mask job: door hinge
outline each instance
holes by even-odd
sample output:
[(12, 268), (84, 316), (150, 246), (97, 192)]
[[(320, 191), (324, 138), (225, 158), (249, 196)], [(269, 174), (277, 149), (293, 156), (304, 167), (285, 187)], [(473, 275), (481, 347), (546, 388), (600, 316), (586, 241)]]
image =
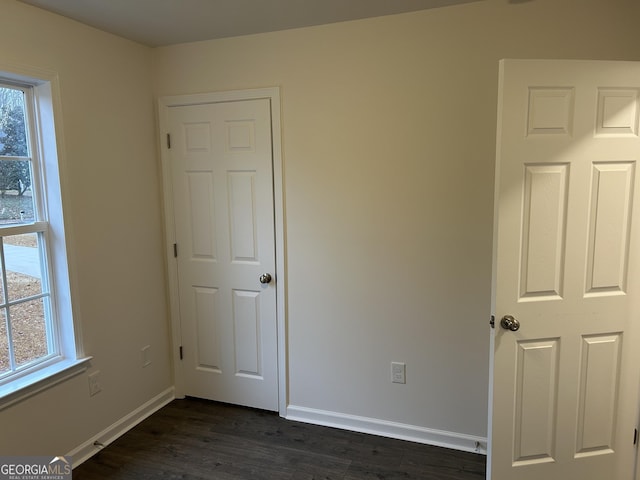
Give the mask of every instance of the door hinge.
[(636, 427), (634, 430), (634, 437), (633, 444), (636, 445), (638, 440), (638, 430)]
[(489, 325), (490, 323), (491, 328), (495, 328), (495, 316), (493, 315), (491, 315)]
[(171, 149), (171, 143), (170, 134), (168, 133), (166, 134), (167, 144), (167, 148), (170, 149)]
[(181, 361), (183, 358), (183, 348), (181, 345), (179, 348), (179, 357)]
[(178, 253), (177, 244), (175, 243), (173, 244), (174, 258), (177, 258), (178, 257)]

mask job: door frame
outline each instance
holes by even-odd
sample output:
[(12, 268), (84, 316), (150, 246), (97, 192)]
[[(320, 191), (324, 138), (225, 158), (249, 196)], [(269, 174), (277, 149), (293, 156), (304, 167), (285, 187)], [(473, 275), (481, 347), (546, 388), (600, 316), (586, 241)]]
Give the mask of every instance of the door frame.
[(239, 90), (159, 97), (158, 102), (159, 141), (162, 170), (166, 264), (168, 279), (168, 289), (172, 343), (172, 358), (174, 378), (175, 398), (185, 397), (184, 380), (180, 358), (181, 334), (177, 261), (174, 255), (174, 245), (176, 241), (172, 178), (168, 145), (169, 113), (171, 107), (249, 100), (270, 99), (271, 115), (274, 213), (276, 300), (278, 408), (280, 416), (285, 416), (288, 399), (286, 341), (286, 268), (284, 234), (284, 200), (280, 105), (280, 87), (272, 87), (259, 89)]

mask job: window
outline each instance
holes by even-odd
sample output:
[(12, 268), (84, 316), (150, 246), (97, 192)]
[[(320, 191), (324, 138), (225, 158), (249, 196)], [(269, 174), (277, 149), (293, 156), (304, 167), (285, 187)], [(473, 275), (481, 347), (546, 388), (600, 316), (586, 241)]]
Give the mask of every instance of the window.
[(51, 290), (47, 268), (47, 242), (48, 232), (45, 211), (42, 203), (36, 150), (32, 145), (31, 123), (32, 115), (31, 89), (0, 85), (0, 325), (0, 379), (16, 374), (32, 365), (56, 356), (59, 351), (56, 339), (56, 327), (51, 306)]
[(0, 408), (42, 387), (42, 382), (49, 382), (77, 372), (68, 371), (81, 364), (76, 350), (70, 292), (55, 133), (53, 118), (53, 98), (50, 82), (35, 80), (25, 83), (10, 77), (0, 80)]

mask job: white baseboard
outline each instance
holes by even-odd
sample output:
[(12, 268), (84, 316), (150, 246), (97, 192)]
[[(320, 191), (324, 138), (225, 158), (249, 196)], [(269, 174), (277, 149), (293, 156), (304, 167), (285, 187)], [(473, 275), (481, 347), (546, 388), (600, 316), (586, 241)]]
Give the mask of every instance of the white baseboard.
[(348, 430), (387, 437), (464, 451), (477, 453), (486, 455), (487, 438), (428, 428), (376, 419), (302, 407), (293, 405), (288, 405), (285, 419)]
[[(74, 468), (81, 464), (95, 454), (100, 450), (118, 438), (148, 417), (166, 405), (174, 399), (174, 388), (170, 387), (99, 433), (77, 447), (66, 455), (72, 457), (72, 464)], [(99, 442), (100, 446), (96, 446), (94, 442)]]

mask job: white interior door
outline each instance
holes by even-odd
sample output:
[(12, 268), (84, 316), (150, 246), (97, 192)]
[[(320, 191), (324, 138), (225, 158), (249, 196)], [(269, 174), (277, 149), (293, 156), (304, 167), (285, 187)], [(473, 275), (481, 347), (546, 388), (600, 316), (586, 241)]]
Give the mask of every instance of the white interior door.
[(169, 107), (170, 155), (176, 244), (184, 391), (187, 395), (278, 411), (277, 338), (275, 277), (274, 211), (270, 99), (247, 100)]
[[(501, 62), (497, 157), (493, 311), (496, 325), (492, 333), (492, 372), (488, 477), (494, 480), (632, 479), (635, 462), (634, 430), (637, 426), (638, 400), (638, 352), (640, 236), (638, 165), (640, 142), (638, 135), (640, 84), (640, 64), (623, 62), (509, 60)], [(519, 322), (518, 331), (501, 328), (501, 319), (509, 314)]]

